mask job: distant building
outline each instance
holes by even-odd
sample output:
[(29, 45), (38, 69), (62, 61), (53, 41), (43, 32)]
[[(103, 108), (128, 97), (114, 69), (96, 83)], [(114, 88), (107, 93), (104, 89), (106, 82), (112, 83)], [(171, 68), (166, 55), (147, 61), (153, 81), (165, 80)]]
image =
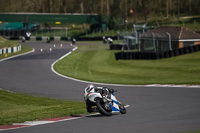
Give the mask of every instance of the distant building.
[(151, 30), (148, 31), (142, 34), (141, 33), (140, 40), (140, 47), (139, 45), (140, 51), (165, 51), (172, 50), (176, 49), (200, 44), (200, 34), (197, 33), (191, 30), (181, 27), (159, 27), (159, 28)]

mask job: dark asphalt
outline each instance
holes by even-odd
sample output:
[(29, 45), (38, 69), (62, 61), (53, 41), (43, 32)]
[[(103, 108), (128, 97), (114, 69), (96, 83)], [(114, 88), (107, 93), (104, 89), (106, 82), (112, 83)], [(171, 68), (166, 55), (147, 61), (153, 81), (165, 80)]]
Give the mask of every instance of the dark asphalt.
[[(112, 87), (118, 90), (116, 97), (130, 106), (127, 110), (127, 114), (123, 115), (121, 114), (117, 114), (110, 117), (102, 117), (101, 115), (86, 117), (79, 119), (37, 126), (5, 131), (1, 132), (10, 133), (78, 133), (76, 132), (85, 133), (103, 133), (101, 132), (108, 133), (112, 132), (115, 133), (184, 133), (189, 131), (200, 130), (200, 88), (175, 88), (131, 87)], [(70, 44), (63, 43), (63, 48), (59, 47), (58, 42), (56, 48), (53, 48), (53, 43), (49, 44), (38, 42), (24, 44), (35, 48), (37, 52), (14, 58), (6, 61), (0, 62), (0, 88), (8, 90), (40, 96), (80, 101), (83, 101), (83, 93), (84, 87), (88, 84), (74, 81), (60, 77), (51, 71), (51, 64), (57, 59), (71, 50)], [(53, 49), (52, 53), (48, 50), (51, 46)], [(40, 48), (44, 48), (44, 52), (40, 52)]]

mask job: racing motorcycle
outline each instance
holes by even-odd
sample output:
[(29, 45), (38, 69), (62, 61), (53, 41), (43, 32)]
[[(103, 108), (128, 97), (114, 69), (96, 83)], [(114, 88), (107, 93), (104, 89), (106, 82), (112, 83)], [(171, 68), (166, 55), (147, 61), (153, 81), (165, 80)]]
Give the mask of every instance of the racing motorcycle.
[(122, 103), (118, 101), (114, 95), (114, 92), (118, 92), (106, 87), (94, 87), (94, 85), (89, 85), (85, 88), (84, 95), (84, 99), (86, 103), (87, 109), (87, 110), (89, 113), (94, 112), (98, 112), (103, 115), (106, 116), (111, 116), (113, 112), (119, 112), (123, 114), (126, 114), (126, 109)]

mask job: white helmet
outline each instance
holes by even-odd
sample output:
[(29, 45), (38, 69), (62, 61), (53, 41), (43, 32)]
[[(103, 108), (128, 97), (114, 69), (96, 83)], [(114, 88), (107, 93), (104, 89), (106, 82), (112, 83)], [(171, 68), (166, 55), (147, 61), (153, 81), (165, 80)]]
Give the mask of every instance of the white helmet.
[(87, 89), (88, 92), (95, 88), (95, 86), (91, 84), (88, 84)]

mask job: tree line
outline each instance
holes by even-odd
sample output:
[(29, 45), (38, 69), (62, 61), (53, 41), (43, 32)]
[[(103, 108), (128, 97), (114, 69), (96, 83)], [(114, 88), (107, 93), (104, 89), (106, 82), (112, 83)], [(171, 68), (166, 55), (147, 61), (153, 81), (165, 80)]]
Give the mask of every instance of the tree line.
[(97, 14), (109, 16), (120, 17), (125, 19), (128, 17), (133, 17), (137, 22), (137, 19), (142, 17), (146, 21), (151, 17), (166, 19), (173, 15), (180, 16), (181, 14), (188, 15), (193, 15), (200, 14), (200, 0), (0, 0), (0, 12), (25, 12), (48, 13), (82, 13)]

